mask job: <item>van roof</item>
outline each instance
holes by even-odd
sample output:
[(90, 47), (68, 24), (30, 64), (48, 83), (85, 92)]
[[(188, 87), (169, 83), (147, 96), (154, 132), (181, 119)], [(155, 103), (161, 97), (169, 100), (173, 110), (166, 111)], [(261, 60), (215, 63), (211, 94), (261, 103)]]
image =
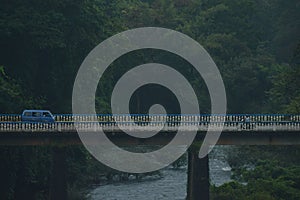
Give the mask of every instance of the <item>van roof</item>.
[(51, 112), (48, 110), (25, 110), (22, 112)]

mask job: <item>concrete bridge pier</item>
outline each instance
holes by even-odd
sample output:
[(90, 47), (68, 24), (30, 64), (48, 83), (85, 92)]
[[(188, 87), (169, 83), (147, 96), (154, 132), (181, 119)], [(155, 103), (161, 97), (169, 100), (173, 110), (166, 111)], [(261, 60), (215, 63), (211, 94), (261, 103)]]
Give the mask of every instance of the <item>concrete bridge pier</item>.
[(188, 174), (187, 195), (187, 200), (209, 200), (209, 175), (208, 154), (205, 158), (199, 159), (198, 155), (198, 151), (195, 150), (197, 149), (190, 148), (188, 152)]
[(66, 170), (66, 147), (55, 147), (57, 146), (53, 147), (53, 162), (51, 178), (50, 182), (49, 199), (52, 200), (66, 200), (67, 198), (67, 191)]

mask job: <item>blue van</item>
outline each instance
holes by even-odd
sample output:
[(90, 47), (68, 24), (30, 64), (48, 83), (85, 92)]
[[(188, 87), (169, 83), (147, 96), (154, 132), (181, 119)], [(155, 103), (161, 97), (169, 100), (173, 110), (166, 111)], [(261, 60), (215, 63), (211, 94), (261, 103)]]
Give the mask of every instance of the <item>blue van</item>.
[(55, 122), (55, 118), (54, 117), (51, 113), (50, 111), (46, 110), (24, 110), (22, 114), (21, 118), (23, 122), (41, 122), (48, 123)]

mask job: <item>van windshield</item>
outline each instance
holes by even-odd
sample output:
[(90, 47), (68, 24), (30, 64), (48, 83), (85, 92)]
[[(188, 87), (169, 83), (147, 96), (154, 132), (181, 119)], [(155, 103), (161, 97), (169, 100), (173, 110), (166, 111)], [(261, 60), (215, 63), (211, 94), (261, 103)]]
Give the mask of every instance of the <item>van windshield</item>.
[(50, 113), (48, 112), (43, 112), (43, 116), (46, 117), (51, 117)]

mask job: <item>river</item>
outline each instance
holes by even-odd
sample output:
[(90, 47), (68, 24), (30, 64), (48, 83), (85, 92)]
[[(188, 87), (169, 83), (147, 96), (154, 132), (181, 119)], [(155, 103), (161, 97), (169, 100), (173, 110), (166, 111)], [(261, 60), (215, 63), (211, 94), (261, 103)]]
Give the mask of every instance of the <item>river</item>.
[[(89, 194), (92, 200), (171, 200), (184, 200), (186, 196), (187, 172), (187, 166), (182, 166), (184, 167), (173, 169), (175, 168), (170, 167), (160, 170), (160, 175), (148, 176), (144, 177), (140, 180), (133, 179), (125, 182), (116, 182), (104, 185), (99, 186), (92, 190)], [(210, 180), (211, 184), (218, 186), (230, 181), (231, 169), (227, 162), (227, 151), (230, 146), (216, 146), (209, 155)]]

